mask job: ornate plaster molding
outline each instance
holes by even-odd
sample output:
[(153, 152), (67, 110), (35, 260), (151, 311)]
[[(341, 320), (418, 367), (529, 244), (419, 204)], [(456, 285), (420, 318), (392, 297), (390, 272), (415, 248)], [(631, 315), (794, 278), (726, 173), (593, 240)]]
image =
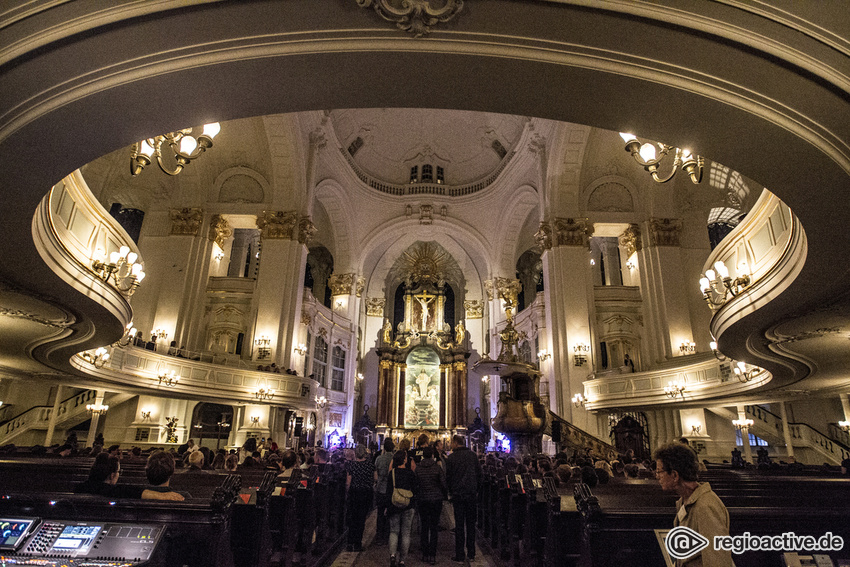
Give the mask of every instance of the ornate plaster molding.
[(619, 245), (625, 250), (627, 259), (633, 254), (642, 250), (642, 241), (640, 229), (637, 224), (630, 224), (628, 228), (619, 236)]
[(293, 231), (297, 222), (297, 214), (293, 211), (263, 211), (262, 215), (257, 220), (257, 226), (262, 232), (262, 238), (267, 239), (275, 239), (292, 240), (293, 236)]
[(298, 242), (302, 244), (307, 245), (311, 242), (314, 235), (317, 231), (317, 229), (309, 217), (303, 217), (299, 220), (298, 227)]
[(209, 239), (217, 244), (223, 250), (225, 241), (232, 235), (233, 231), (229, 226), (226, 219), (221, 214), (216, 214), (212, 216), (210, 224)]
[(356, 0), (361, 9), (371, 7), (383, 18), (388, 21), (394, 22), (399, 29), (412, 33), (416, 37), (421, 37), (430, 33), (431, 27), (441, 22), (448, 22), (463, 9), (463, 0)]
[(194, 236), (198, 235), (203, 218), (203, 209), (199, 208), (186, 208), (170, 210), (170, 218), (172, 223), (171, 230), (171, 235), (187, 235)]
[(23, 319), (45, 326), (58, 329), (66, 329), (73, 321), (54, 321), (44, 318), (32, 313), (17, 309), (8, 308), (0, 305), (0, 316), (4, 316), (12, 318)]
[(589, 237), (592, 236), (594, 229), (587, 218), (556, 218), (553, 223), (555, 238), (552, 246), (580, 246), (589, 247)]
[(359, 298), (362, 297), (362, 294), (365, 288), (366, 282), (365, 278), (361, 276), (356, 279), (355, 286), (355, 296)]
[(650, 245), (655, 246), (679, 246), (683, 223), (680, 219), (658, 218), (653, 218), (648, 221), (649, 227)]
[(541, 251), (542, 252), (551, 249), (553, 245), (552, 233), (552, 229), (548, 222), (541, 222), (538, 231), (533, 235)]
[(465, 300), (464, 303), (465, 319), (479, 319), (483, 318), (483, 302), (480, 300)]
[(353, 288), (355, 280), (355, 274), (351, 273), (345, 274), (334, 274), (329, 277), (328, 281), (328, 285), (331, 289), (333, 296), (344, 295), (349, 295), (353, 292)]
[(386, 298), (380, 297), (378, 298), (367, 298), (366, 300), (367, 316), (380, 317), (384, 317), (384, 311), (386, 303)]

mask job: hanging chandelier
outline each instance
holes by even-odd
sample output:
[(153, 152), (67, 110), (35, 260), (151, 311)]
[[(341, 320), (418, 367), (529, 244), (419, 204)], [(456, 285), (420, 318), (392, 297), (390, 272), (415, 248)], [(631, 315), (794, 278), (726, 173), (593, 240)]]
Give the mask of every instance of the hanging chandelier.
[[(196, 137), (191, 135), (194, 129), (190, 128), (183, 129), (146, 139), (134, 144), (131, 151), (130, 162), (131, 175), (136, 176), (155, 159), (161, 170), (168, 175), (175, 176), (182, 172), (183, 168), (213, 146), (213, 140), (220, 130), (219, 122), (204, 124), (201, 134)], [(163, 163), (162, 152), (162, 147), (165, 142), (174, 155), (175, 164), (173, 168)]]
[[(692, 154), (690, 150), (678, 148), (664, 144), (651, 142), (643, 143), (634, 135), (629, 133), (619, 133), (626, 143), (625, 150), (631, 153), (634, 158), (652, 177), (657, 183), (665, 183), (671, 180), (681, 168), (687, 173), (692, 183), (697, 184), (701, 182), (704, 164), (704, 157)], [(659, 168), (672, 149), (676, 151), (670, 173), (665, 177), (661, 177), (658, 172)]]

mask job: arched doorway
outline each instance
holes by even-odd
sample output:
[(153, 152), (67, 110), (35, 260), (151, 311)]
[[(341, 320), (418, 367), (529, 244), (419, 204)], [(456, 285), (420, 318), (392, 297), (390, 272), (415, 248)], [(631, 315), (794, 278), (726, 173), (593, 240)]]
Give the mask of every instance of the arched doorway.
[(231, 430), (234, 411), (233, 406), (206, 402), (201, 402), (194, 407), (192, 418), (190, 436), (196, 439), (197, 446), (205, 446), (216, 450), (227, 445)]

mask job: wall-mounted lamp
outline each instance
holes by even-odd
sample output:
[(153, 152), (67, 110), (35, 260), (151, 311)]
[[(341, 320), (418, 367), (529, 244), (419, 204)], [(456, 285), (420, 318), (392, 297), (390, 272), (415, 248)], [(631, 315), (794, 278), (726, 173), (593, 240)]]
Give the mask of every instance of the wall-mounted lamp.
[(713, 269), (707, 270), (704, 276), (699, 280), (700, 288), (705, 300), (711, 309), (715, 310), (724, 304), (729, 296), (734, 297), (742, 293), (751, 282), (746, 262), (741, 262), (738, 267), (738, 275), (734, 280), (730, 277), (728, 269), (722, 261), (716, 261)]
[[(705, 160), (700, 156), (692, 154), (690, 150), (677, 148), (661, 143), (641, 143), (635, 135), (628, 133), (620, 133), (621, 138), (626, 142), (625, 150), (631, 153), (637, 163), (643, 167), (657, 183), (665, 183), (671, 180), (680, 168), (687, 173), (693, 184), (700, 184)], [(675, 149), (675, 155), (671, 172), (665, 177), (659, 176), (658, 171), (659, 167), (670, 151)]]
[(153, 331), (153, 333), (159, 340), (163, 340), (167, 338), (168, 334), (164, 329), (158, 328), (157, 329)]
[(258, 425), (260, 420), (260, 416), (258, 416), (254, 415), (256, 416), (251, 416), (250, 419), (251, 423), (255, 425)]
[(356, 379), (359, 381), (363, 381), (365, 377), (364, 376), (363, 374), (358, 372), (356, 375)]
[(104, 414), (108, 411), (109, 407), (110, 406), (99, 403), (91, 404), (86, 405), (86, 410), (93, 416), (98, 416)]
[(307, 423), (304, 427), (306, 431), (312, 431), (316, 428), (315, 424), (311, 423)]
[(304, 343), (300, 343), (294, 348), (294, 352), (301, 356), (302, 356), (306, 355), (307, 351), (307, 347)]
[(630, 271), (632, 271), (636, 269), (636, 265), (631, 261), (628, 261), (626, 264), (626, 268)]
[(551, 353), (546, 349), (542, 349), (537, 353), (538, 359), (541, 362), (545, 361), (551, 358), (552, 357), (552, 353)]
[(254, 343), (257, 348), (257, 359), (266, 359), (270, 357), (271, 353), (271, 340), (266, 336), (262, 336), (262, 337), (255, 339)]
[(736, 429), (740, 431), (746, 428), (748, 428), (754, 425), (754, 421), (751, 419), (736, 419), (731, 421), (733, 425), (734, 425)]
[(846, 432), (850, 431), (850, 421), (839, 421), (838, 424), (841, 429)]
[(583, 343), (579, 343), (574, 346), (574, 366), (579, 367), (583, 366), (587, 361), (587, 355), (590, 351), (590, 346)]
[(590, 265), (593, 266), (595, 265), (595, 261), (592, 257), (590, 260)]
[(680, 353), (684, 355), (689, 354), (695, 353), (696, 349), (695, 343), (690, 341), (686, 341), (681, 343), (679, 349), (680, 349)]
[(315, 398), (315, 402), (318, 409), (323, 409), (328, 403), (328, 399), (323, 395), (321, 396), (316, 396)]
[(482, 376), (481, 381), (486, 384), (489, 383), (489, 376)]
[(102, 368), (111, 356), (105, 347), (99, 347), (94, 352), (88, 351), (83, 351), (80, 355), (85, 361), (95, 366), (95, 368)]
[(681, 396), (684, 401), (684, 394), (686, 390), (685, 386), (677, 381), (670, 381), (667, 386), (664, 387), (664, 391), (667, 396), (673, 399), (681, 395)]
[(259, 400), (269, 400), (273, 398), (275, 394), (275, 390), (267, 388), (259, 387), (255, 392), (255, 397)]
[(148, 410), (141, 410), (140, 414), (143, 420), (146, 420), (150, 419), (152, 411)]
[(164, 385), (168, 387), (174, 387), (178, 384), (179, 380), (176, 371), (171, 371), (170, 373), (167, 371), (161, 371), (158, 375), (158, 380), (160, 385)]
[(739, 380), (739, 381), (743, 383), (751, 381), (759, 372), (761, 368), (753, 366), (748, 368), (747, 364), (739, 361), (733, 368), (733, 372)]
[(585, 399), (581, 393), (578, 393), (573, 396), (572, 401), (574, 406), (577, 407), (584, 407), (586, 403)]
[(700, 435), (701, 431), (701, 425), (691, 425), (692, 433), (692, 435)]
[(214, 257), (215, 261), (219, 261), (219, 262), (224, 259), (225, 255), (223, 251), (221, 249), (217, 248), (216, 249), (214, 253)]

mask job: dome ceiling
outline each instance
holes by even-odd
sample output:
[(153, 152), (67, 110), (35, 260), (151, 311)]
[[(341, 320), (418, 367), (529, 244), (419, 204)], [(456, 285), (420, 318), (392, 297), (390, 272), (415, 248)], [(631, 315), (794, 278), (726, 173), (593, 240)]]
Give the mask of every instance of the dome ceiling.
[(443, 168), (446, 185), (461, 185), (482, 179), (494, 172), (520, 139), (527, 119), (519, 116), (477, 112), (418, 109), (351, 109), (330, 111), (331, 123), (339, 141), (359, 168), (371, 177), (389, 183), (400, 185), (410, 183), (411, 167), (418, 166), (420, 175), (424, 164), (432, 165), (436, 182), (436, 167)]

